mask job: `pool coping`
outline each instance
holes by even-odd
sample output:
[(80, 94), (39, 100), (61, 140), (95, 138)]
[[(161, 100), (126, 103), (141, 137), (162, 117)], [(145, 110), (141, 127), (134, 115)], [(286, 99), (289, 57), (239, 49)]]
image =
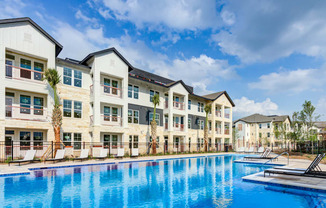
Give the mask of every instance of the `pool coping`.
[(295, 185), (279, 183), (273, 182), (261, 181), (250, 179), (244, 178), (248, 176), (246, 176), (242, 178), (242, 181), (247, 182), (259, 184), (266, 185), (277, 186), (275, 187), (290, 188), (300, 190), (311, 191), (321, 193), (326, 193), (326, 189), (321, 189), (317, 187), (310, 187), (313, 185), (304, 185), (303, 183), (304, 186)]

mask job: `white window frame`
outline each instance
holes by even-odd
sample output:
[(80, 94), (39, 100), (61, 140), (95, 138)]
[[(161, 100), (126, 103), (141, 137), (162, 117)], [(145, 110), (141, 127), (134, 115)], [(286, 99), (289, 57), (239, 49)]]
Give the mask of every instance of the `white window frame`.
[[(154, 90), (150, 90), (149, 92), (150, 98), (150, 102), (152, 102), (154, 95), (158, 94), (159, 96), (159, 92)], [(151, 95), (151, 92), (153, 92), (153, 95)]]
[(199, 126), (200, 130), (204, 130), (204, 120), (199, 120), (199, 124), (201, 124)]
[[(139, 114), (139, 110), (128, 109), (128, 123), (130, 123), (135, 124), (139, 124)], [(138, 122), (136, 123), (134, 121), (135, 117), (136, 118), (138, 119)], [(137, 117), (135, 115), (135, 114), (137, 111), (138, 115)], [(131, 111), (131, 116), (129, 116), (129, 112)], [(129, 118), (131, 118), (131, 122), (129, 122)]]

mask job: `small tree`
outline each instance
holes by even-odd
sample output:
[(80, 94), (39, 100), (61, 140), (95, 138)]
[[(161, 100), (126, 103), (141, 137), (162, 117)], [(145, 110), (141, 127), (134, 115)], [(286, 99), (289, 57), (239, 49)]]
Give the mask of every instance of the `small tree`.
[(208, 148), (208, 115), (211, 111), (211, 106), (210, 104), (206, 104), (204, 108), (204, 110), (206, 114), (205, 122), (204, 131), (204, 135), (205, 151), (207, 152), (208, 150), (207, 146)]
[(315, 135), (315, 130), (314, 132), (312, 128), (314, 127), (316, 121), (319, 119), (320, 115), (316, 115), (315, 110), (317, 109), (312, 105), (311, 101), (304, 101), (306, 102), (302, 105), (303, 109), (300, 113), (300, 115), (299, 117), (301, 121), (305, 127), (306, 128), (305, 133), (305, 138), (310, 141), (311, 141), (312, 155), (314, 151), (313, 149), (313, 146), (316, 139)]
[(156, 145), (157, 131), (156, 114), (156, 108), (158, 104), (159, 106), (160, 102), (160, 98), (158, 94), (155, 94), (153, 97), (152, 102), (154, 106), (153, 117), (151, 123), (151, 128), (152, 144), (152, 153), (155, 154), (156, 154)]
[(52, 125), (54, 129), (55, 139), (55, 151), (58, 149), (60, 149), (60, 143), (61, 141), (60, 136), (60, 132), (62, 124), (62, 113), (60, 108), (60, 104), (57, 92), (57, 86), (60, 82), (60, 76), (57, 71), (56, 69), (47, 69), (46, 71), (45, 69), (43, 80), (46, 80), (48, 84), (49, 84), (53, 91), (54, 97), (54, 107), (52, 113)]
[(240, 136), (239, 131), (237, 126), (236, 125), (233, 129), (232, 136), (233, 139), (232, 140), (233, 147), (236, 147), (236, 144), (237, 140), (241, 139), (239, 138)]
[(280, 128), (278, 123), (274, 123), (274, 125), (273, 132), (276, 139), (277, 140), (279, 140), (280, 135), (281, 135), (280, 131), (279, 127)]

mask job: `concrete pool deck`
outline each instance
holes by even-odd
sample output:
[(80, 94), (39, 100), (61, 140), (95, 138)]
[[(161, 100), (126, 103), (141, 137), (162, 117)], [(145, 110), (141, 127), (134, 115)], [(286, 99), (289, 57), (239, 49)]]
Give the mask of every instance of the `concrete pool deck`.
[[(326, 193), (326, 179), (321, 178), (307, 177), (295, 176), (275, 174), (266, 174), (265, 178), (263, 172), (259, 172), (254, 174), (243, 177), (243, 181), (247, 182), (251, 182), (258, 183), (266, 185), (273, 185), (292, 188), (311, 190), (320, 190)], [(292, 168), (307, 169), (310, 164), (313, 161), (301, 159), (289, 159), (289, 165), (284, 166), (284, 168)], [(275, 162), (278, 164), (287, 163), (287, 158), (280, 158), (280, 160)], [(324, 171), (326, 171), (326, 164), (319, 164), (320, 168)], [(260, 161), (251, 161), (255, 164), (259, 164), (259, 162)], [(263, 163), (268, 160), (260, 162)]]

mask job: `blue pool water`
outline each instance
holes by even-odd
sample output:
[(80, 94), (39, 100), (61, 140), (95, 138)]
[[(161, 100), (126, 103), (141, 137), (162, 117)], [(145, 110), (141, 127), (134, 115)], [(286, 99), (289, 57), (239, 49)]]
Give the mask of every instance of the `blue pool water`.
[(240, 177), (261, 171), (265, 167), (232, 162), (240, 157), (229, 155), (227, 156), (207, 157), (151, 162), (140, 162), (93, 166), (41, 170), (37, 170), (31, 175), (0, 178), (0, 206), (7, 207), (288, 207), (325, 207), (325, 194), (251, 183), (242, 181)]

